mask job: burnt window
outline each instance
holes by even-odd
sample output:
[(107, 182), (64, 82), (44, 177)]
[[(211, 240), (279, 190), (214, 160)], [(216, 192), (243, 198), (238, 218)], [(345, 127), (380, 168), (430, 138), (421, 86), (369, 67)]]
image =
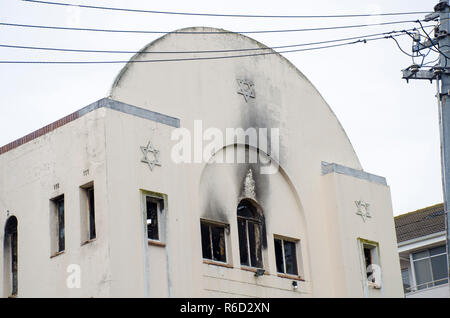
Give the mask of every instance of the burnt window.
[(53, 254), (61, 252), (65, 250), (65, 218), (64, 199), (64, 195), (55, 198), (51, 200), (51, 227), (53, 239), (52, 240), (52, 252)]
[(240, 259), (241, 265), (249, 266), (259, 268), (263, 267), (262, 253), (263, 231), (264, 227), (263, 216), (252, 202), (248, 200), (242, 200), (239, 204), (237, 210), (237, 217), (239, 241)]
[(226, 242), (225, 230), (227, 225), (209, 223), (205, 221), (201, 221), (201, 228), (202, 250), (203, 259), (207, 259), (222, 262), (226, 262)]
[(274, 241), (277, 272), (285, 274), (298, 275), (297, 259), (296, 248), (296, 242), (288, 240), (281, 239), (275, 238)]
[(10, 269), (4, 271), (5, 275), (3, 277), (8, 288), (5, 292), (5, 296), (6, 295), (16, 296), (18, 292), (18, 252), (17, 219), (15, 216), (11, 216), (7, 221), (5, 226), (4, 245), (4, 263), (5, 269)]

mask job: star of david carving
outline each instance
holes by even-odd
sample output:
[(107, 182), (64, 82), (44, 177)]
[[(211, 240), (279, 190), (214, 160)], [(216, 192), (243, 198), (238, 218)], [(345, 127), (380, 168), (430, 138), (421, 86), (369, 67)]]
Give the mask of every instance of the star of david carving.
[(372, 217), (370, 213), (369, 208), (370, 204), (367, 203), (361, 200), (357, 200), (359, 201), (355, 201), (356, 207), (357, 205), (357, 210), (356, 214), (361, 216), (364, 222), (365, 222), (367, 218), (371, 218)]
[[(151, 142), (150, 140), (147, 145), (148, 146), (142, 146), (140, 147), (143, 154), (143, 157), (140, 162), (147, 163), (151, 171), (152, 171), (154, 166), (161, 166), (161, 164), (159, 160), (159, 150), (155, 149)], [(149, 156), (149, 152), (152, 156), (150, 159)]]
[(246, 80), (237, 79), (238, 87), (239, 85), (237, 93), (243, 95), (246, 102), (248, 102), (248, 99), (251, 98), (255, 98), (255, 96), (254, 83), (250, 81)]

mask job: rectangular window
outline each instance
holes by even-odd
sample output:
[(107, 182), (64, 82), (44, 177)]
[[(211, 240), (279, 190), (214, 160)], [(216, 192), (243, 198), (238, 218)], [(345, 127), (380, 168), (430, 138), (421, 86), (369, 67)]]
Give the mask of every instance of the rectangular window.
[(262, 224), (257, 220), (246, 219), (242, 217), (238, 217), (238, 233), (239, 239), (240, 257), (241, 265), (249, 266), (257, 268), (263, 268), (262, 247)]
[(202, 250), (203, 259), (207, 259), (220, 262), (226, 262), (226, 242), (225, 229), (227, 225), (223, 224), (217, 224), (209, 223), (205, 221), (201, 221), (201, 228)]
[(250, 265), (248, 257), (247, 235), (247, 233), (246, 220), (242, 218), (238, 218), (238, 231), (239, 241), (240, 257), (240, 261), (241, 265), (251, 266)]
[(160, 246), (164, 246), (165, 228), (165, 208), (167, 200), (167, 196), (163, 194), (155, 193), (154, 192), (142, 191), (143, 195), (143, 202), (145, 229), (146, 235), (149, 244), (154, 245)]
[(153, 198), (147, 195), (146, 200), (147, 222), (147, 231), (148, 239), (155, 240), (159, 240), (159, 236), (158, 215), (159, 208), (158, 205), (158, 201)]
[(91, 240), (95, 240), (96, 236), (95, 208), (94, 186), (92, 181), (84, 186), (80, 187), (80, 212), (81, 242), (82, 244), (87, 243)]
[(379, 246), (377, 242), (370, 241), (363, 239), (358, 239), (360, 248), (362, 267), (362, 271), (365, 279), (364, 280), (369, 287), (378, 289), (381, 288), (381, 271), (379, 257)]
[(445, 245), (444, 245), (418, 252), (412, 254), (417, 289), (423, 289), (439, 285), (446, 284), (448, 281), (447, 254)]
[(279, 273), (288, 274), (297, 276), (298, 274), (297, 258), (296, 247), (296, 242), (277, 238), (274, 239), (275, 252), (277, 271)]
[(373, 257), (372, 259), (373, 249), (376, 247), (366, 245), (365, 244), (363, 248), (366, 271), (366, 275), (368, 279), (369, 278), (371, 274), (370, 268), (368, 267), (373, 265)]
[(88, 200), (88, 204), (89, 224), (89, 239), (91, 239), (91, 240), (96, 238), (95, 218), (95, 214), (94, 193), (94, 187), (91, 187), (87, 189), (86, 188)]
[(53, 239), (52, 240), (52, 254), (61, 252), (65, 250), (65, 225), (64, 216), (65, 218), (64, 211), (64, 194), (58, 197), (51, 200), (51, 227)]

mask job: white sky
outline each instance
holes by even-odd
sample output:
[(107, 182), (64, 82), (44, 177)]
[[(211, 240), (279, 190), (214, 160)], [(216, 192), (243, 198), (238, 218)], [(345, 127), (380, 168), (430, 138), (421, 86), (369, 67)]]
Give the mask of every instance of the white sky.
[[(362, 44), (314, 51), (285, 54), (316, 87), (336, 114), (350, 138), (365, 171), (386, 177), (390, 186), (395, 215), (442, 202), (438, 117), (435, 85), (425, 81), (411, 81), (408, 85), (401, 77), (401, 70), (412, 64), (411, 58), (401, 53), (392, 40), (381, 40)], [(107, 95), (113, 80), (123, 65), (38, 65), (0, 64), (0, 145), (4, 145)], [(424, 16), (410, 16), (333, 19), (258, 19), (175, 16), (93, 10), (34, 4), (15, 0), (1, 0), (0, 5), (0, 22), (93, 28), (157, 30), (168, 31), (190, 26), (212, 26), (234, 31), (319, 27), (418, 19)], [(269, 1), (265, 0), (251, 1), (234, 0), (220, 1), (123, 1), (99, 1), (65, 0), (65, 2), (151, 10), (173, 11), (208, 12), (232, 14), (309, 15), (349, 14), (387, 12), (432, 11), (437, 1), (423, 0), (384, 0), (370, 1), (352, 0), (330, 1)], [(84, 49), (138, 50), (161, 35), (147, 34), (127, 34), (29, 29), (0, 26), (0, 44), (42, 46)], [(405, 24), (324, 31), (249, 35), (268, 46), (275, 46), (320, 41), (411, 28), (418, 24)], [(132, 55), (83, 54), (34, 51), (0, 48), (0, 60), (128, 60)], [(398, 39), (403, 48), (410, 53), (412, 44), (409, 37), (405, 36)]]

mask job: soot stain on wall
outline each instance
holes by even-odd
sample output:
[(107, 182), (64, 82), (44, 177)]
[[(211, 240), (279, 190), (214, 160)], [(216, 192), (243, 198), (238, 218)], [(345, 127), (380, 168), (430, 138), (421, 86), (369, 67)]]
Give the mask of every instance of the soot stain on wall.
[(269, 198), (269, 176), (265, 174), (260, 174), (260, 165), (256, 163), (243, 163), (237, 165), (236, 172), (236, 179), (238, 183), (239, 189), (239, 194), (238, 203), (245, 198), (245, 188), (244, 190), (245, 179), (250, 168), (252, 171), (253, 178), (255, 182), (255, 192), (256, 196), (255, 198), (257, 203), (261, 209), (262, 231), (262, 245), (263, 249), (267, 249), (267, 235), (266, 230), (265, 211)]
[(220, 196), (214, 188), (208, 187), (208, 188), (205, 194), (206, 198), (202, 215), (203, 218), (217, 221), (229, 224), (230, 222), (227, 215), (225, 206), (227, 205), (221, 201), (225, 199)]

